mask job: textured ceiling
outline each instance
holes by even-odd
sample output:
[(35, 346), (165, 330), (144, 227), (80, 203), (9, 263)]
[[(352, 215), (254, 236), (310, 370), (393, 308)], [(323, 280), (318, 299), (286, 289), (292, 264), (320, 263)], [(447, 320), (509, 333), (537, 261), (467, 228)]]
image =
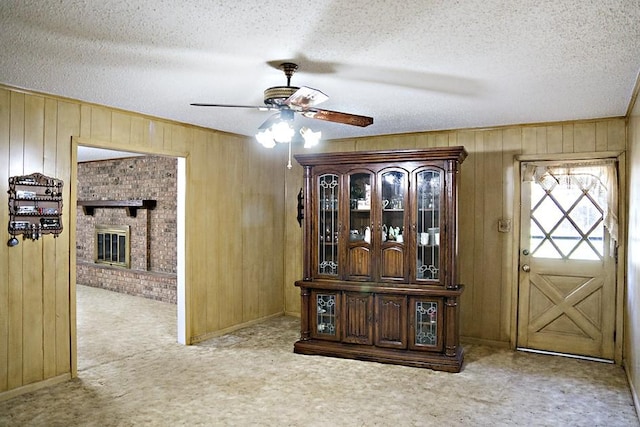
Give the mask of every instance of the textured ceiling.
[(286, 84), (283, 73), (273, 66), (285, 60), (299, 63), (299, 71), (293, 76), (292, 85), (319, 88), (331, 98), (319, 107), (374, 117), (375, 122), (367, 129), (298, 117), (298, 124), (322, 130), (325, 138), (333, 138), (617, 116), (626, 114), (640, 67), (640, 0), (549, 0), (385, 1), (381, 0), (313, 1), (245, 0), (241, 1), (171, 0), (3, 0), (0, 4), (0, 83), (72, 98), (235, 133), (251, 135), (270, 113), (253, 110), (192, 107), (191, 102), (261, 105), (264, 88)]

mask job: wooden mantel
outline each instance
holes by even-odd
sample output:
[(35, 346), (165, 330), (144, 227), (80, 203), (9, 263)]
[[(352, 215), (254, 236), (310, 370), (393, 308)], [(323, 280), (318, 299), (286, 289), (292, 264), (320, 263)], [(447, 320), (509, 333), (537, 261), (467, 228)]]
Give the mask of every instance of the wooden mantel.
[(157, 200), (80, 200), (76, 203), (83, 208), (84, 214), (93, 216), (94, 214), (95, 208), (125, 208), (128, 216), (132, 217), (136, 217), (138, 209), (147, 209), (151, 210), (155, 208), (157, 204)]

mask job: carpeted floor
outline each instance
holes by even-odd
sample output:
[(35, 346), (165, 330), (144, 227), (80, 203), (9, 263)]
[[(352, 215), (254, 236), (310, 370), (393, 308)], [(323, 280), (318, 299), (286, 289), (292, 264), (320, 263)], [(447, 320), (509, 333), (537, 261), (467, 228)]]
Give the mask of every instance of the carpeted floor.
[(291, 351), (298, 336), (299, 320), (291, 317), (281, 317), (193, 346), (182, 346), (176, 343), (176, 309), (174, 305), (78, 286), (78, 336), (79, 378), (0, 403), (0, 426), (183, 426), (437, 426), (640, 426), (623, 370), (618, 366), (553, 356), (525, 353), (474, 345), (465, 346), (466, 357), (462, 372), (454, 374), (422, 369), (324, 357), (297, 355)]

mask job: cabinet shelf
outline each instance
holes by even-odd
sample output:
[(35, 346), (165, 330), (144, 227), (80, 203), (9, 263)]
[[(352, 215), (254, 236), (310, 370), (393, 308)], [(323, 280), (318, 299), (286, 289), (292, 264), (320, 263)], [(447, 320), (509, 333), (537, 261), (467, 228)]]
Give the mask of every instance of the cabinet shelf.
[(38, 202), (49, 202), (47, 201), (54, 202), (61, 201), (62, 199), (61, 197), (41, 196), (37, 196), (35, 197), (16, 197), (15, 196), (14, 201)]
[(136, 218), (138, 209), (144, 209), (153, 210), (157, 204), (156, 200), (139, 199), (137, 200), (82, 200), (77, 202), (78, 206), (82, 206), (85, 215), (93, 216), (96, 208), (125, 208), (128, 216)]

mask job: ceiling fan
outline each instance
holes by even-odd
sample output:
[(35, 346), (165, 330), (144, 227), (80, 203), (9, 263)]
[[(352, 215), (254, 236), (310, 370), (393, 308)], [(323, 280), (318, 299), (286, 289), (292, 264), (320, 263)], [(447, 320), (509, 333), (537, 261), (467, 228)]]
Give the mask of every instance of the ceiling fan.
[(315, 106), (327, 100), (328, 96), (319, 90), (303, 86), (297, 87), (290, 85), (292, 76), (298, 67), (297, 63), (285, 62), (280, 65), (288, 81), (286, 86), (278, 86), (267, 88), (264, 92), (264, 106), (259, 106), (224, 104), (192, 103), (191, 106), (214, 107), (224, 107), (257, 109), (263, 111), (277, 111), (278, 113), (268, 119), (259, 129), (266, 129), (279, 120), (293, 120), (294, 113), (298, 113), (305, 117), (349, 125), (364, 127), (371, 125), (373, 121), (372, 117), (358, 115), (316, 108)]

